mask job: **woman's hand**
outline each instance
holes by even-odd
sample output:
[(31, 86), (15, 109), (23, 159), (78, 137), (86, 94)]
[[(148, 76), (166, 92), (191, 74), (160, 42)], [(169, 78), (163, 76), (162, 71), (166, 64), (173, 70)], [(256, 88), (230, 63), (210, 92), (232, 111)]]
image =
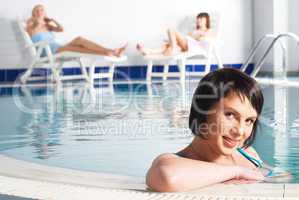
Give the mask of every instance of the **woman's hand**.
[(46, 23), (49, 23), (54, 20), (51, 18), (45, 17), (44, 20)]
[(207, 37), (204, 35), (199, 35), (201, 34), (195, 36), (196, 41), (197, 40), (200, 41), (205, 39)]
[(234, 179), (243, 180), (253, 181), (251, 180), (259, 181), (263, 181), (265, 178), (261, 171), (257, 169), (253, 169), (240, 166), (235, 166), (235, 171), (236, 173)]
[(256, 182), (265, 180), (265, 178), (261, 172), (257, 169), (252, 169), (239, 166), (237, 166), (235, 167), (236, 175), (235, 173), (235, 178), (232, 179), (224, 182), (226, 184), (243, 184), (254, 183)]
[(63, 31), (63, 28), (57, 21), (52, 18), (45, 17), (44, 19), (48, 27), (48, 28), (50, 31), (61, 32)]

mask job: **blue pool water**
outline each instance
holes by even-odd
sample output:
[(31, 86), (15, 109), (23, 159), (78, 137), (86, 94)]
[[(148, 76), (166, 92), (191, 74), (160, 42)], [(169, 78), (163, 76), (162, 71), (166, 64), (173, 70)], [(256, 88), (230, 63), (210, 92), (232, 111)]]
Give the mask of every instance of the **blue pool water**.
[[(87, 85), (66, 85), (62, 87), (40, 87), (0, 88), (0, 108), (1, 112), (0, 123), (1, 127), (0, 134), (0, 153), (16, 158), (46, 165), (83, 170), (137, 176), (144, 176), (154, 157), (165, 152), (177, 152), (192, 140), (192, 135), (188, 129), (187, 122), (192, 93), (196, 86), (196, 81), (183, 86), (177, 83), (169, 83), (148, 85), (144, 84), (121, 84), (112, 86), (103, 86), (91, 88)], [(299, 89), (294, 87), (281, 87), (266, 85), (261, 85), (266, 98), (257, 139), (254, 145), (264, 161), (272, 165), (291, 171), (295, 176), (294, 182), (299, 182), (299, 120)]]

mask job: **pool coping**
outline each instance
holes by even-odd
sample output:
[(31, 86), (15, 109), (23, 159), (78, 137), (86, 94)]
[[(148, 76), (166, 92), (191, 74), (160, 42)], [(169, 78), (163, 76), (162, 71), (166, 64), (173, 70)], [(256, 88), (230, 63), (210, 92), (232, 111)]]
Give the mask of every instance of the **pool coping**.
[[(294, 87), (299, 87), (299, 82), (294, 79), (292, 78), (294, 77), (288, 77), (287, 79), (279, 77), (280, 78), (262, 77), (255, 77), (255, 78), (259, 83), (269, 85), (285, 86)], [(150, 81), (144, 80), (146, 79), (134, 79), (130, 80), (117, 80), (113, 81), (113, 84), (130, 84), (128, 83), (137, 84), (156, 84), (168, 82), (166, 83), (183, 83), (178, 79), (169, 79), (165, 80), (161, 79), (154, 79)], [(25, 84), (23, 84), (16, 82), (5, 82), (7, 83), (2, 83), (0, 84), (0, 88), (6, 88), (21, 87)], [(57, 84), (50, 82), (46, 82), (48, 83), (27, 83), (25, 86), (30, 87), (39, 87), (52, 86), (56, 86)], [(185, 84), (188, 83), (192, 83), (200, 81), (202, 77), (198, 77), (194, 78), (186, 79)], [(70, 82), (66, 81), (61, 85), (76, 84), (85, 84), (85, 82), (84, 81)], [(105, 80), (99, 82), (95, 80), (95, 84), (105, 84), (110, 83), (109, 81)]]
[(211, 197), (233, 197), (237, 199), (242, 197), (261, 197), (279, 199), (299, 199), (299, 184), (275, 184), (265, 183), (243, 184), (239, 185), (233, 184), (218, 184), (203, 188), (181, 193), (157, 193), (148, 191), (144, 182), (144, 177), (137, 177), (125, 176), (103, 173), (89, 172), (49, 166), (33, 163), (9, 157), (4, 155), (0, 155), (0, 193), (10, 195), (20, 196), (28, 198), (51, 199), (56, 199), (62, 196), (71, 199), (82, 198), (87, 196), (91, 197), (99, 197), (96, 195), (103, 195), (109, 199), (118, 195), (120, 199), (132, 199), (132, 196), (139, 196), (141, 200), (151, 195), (164, 195), (166, 199), (166, 195), (179, 195), (181, 198), (189, 196), (197, 197), (202, 196)]

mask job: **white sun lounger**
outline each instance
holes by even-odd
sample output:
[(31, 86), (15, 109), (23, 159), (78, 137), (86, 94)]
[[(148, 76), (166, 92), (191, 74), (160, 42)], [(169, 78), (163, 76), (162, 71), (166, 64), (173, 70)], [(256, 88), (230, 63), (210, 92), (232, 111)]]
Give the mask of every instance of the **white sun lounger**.
[[(63, 52), (52, 54), (49, 46), (49, 42), (45, 41), (33, 43), (31, 39), (25, 30), (23, 24), (20, 20), (18, 23), (20, 33), (21, 33), (25, 42), (25, 51), (30, 54), (31, 60), (29, 66), (25, 73), (20, 77), (20, 82), (25, 83), (30, 80), (39, 80), (42, 78), (35, 76), (31, 77), (34, 69), (41, 68), (51, 69), (52, 73), (51, 79), (56, 82), (60, 82), (62, 80), (66, 80), (83, 79), (93, 84), (94, 79), (108, 78), (111, 83), (113, 80), (114, 69), (116, 64), (127, 60), (127, 56), (115, 57), (104, 56), (93, 54), (74, 52)], [(65, 76), (61, 75), (61, 71), (65, 62), (78, 62), (82, 74), (78, 75), (69, 75)], [(109, 68), (108, 72), (95, 73), (95, 63), (100, 60), (108, 64)], [(43, 57), (41, 56), (44, 49), (47, 56)], [(89, 74), (86, 69), (89, 64)], [(84, 62), (88, 61), (88, 63)]]
[[(185, 81), (186, 71), (185, 65), (192, 59), (193, 60), (192, 64), (198, 64), (203, 62), (206, 66), (204, 72), (188, 72), (188, 75), (193, 76), (202, 76), (210, 72), (213, 57), (217, 60), (218, 65), (219, 69), (223, 67), (222, 62), (216, 47), (218, 42), (220, 27), (220, 14), (215, 12), (210, 14), (211, 22), (211, 28), (215, 34), (215, 38), (209, 42), (206, 48), (202, 48), (202, 50), (195, 51), (191, 52), (190, 51), (184, 52), (177, 52), (170, 56), (158, 55), (146, 55), (143, 57), (147, 62), (147, 81), (151, 81), (153, 77), (162, 77), (164, 81), (169, 77), (179, 77), (181, 81)], [(182, 32), (188, 32), (188, 30), (194, 30), (194, 28), (184, 26), (184, 24), (191, 25), (195, 24), (196, 15), (191, 17), (186, 17), (181, 24), (182, 27), (177, 28), (180, 30), (185, 29), (186, 30)], [(162, 63), (164, 67), (162, 72), (154, 72), (152, 71), (154, 63)], [(169, 66), (171, 62), (175, 62), (178, 66), (179, 72), (169, 72)]]

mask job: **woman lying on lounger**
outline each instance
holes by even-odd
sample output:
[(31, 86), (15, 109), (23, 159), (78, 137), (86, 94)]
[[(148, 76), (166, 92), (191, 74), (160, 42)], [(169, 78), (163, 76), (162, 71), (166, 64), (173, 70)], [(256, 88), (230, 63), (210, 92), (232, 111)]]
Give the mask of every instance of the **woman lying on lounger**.
[(171, 29), (167, 29), (168, 41), (161, 47), (163, 48), (155, 49), (148, 49), (143, 46), (144, 45), (138, 44), (137, 45), (137, 49), (142, 55), (157, 54), (162, 54), (167, 56), (172, 54), (175, 48), (178, 46), (182, 52), (191, 51), (195, 51), (198, 49), (202, 50), (207, 44), (208, 40), (214, 37), (212, 32), (210, 28), (210, 17), (208, 13), (201, 13), (197, 15), (196, 20), (196, 30), (190, 33), (186, 36), (183, 35), (179, 32), (175, 30)]
[[(49, 45), (52, 53), (67, 51), (71, 51), (75, 52), (95, 54), (110, 56), (115, 56), (120, 57), (126, 47), (126, 45), (120, 48), (112, 49), (106, 48), (100, 45), (81, 37), (77, 37), (67, 44), (63, 45), (58, 44), (55, 40), (53, 32), (62, 32), (63, 28), (56, 20), (47, 17), (44, 6), (42, 5), (36, 5), (33, 9), (31, 18), (27, 21), (27, 25), (26, 30), (30, 35), (33, 42), (38, 42), (47, 40), (51, 43)], [(45, 57), (45, 51), (43, 54)]]
[(193, 141), (187, 146), (177, 153), (166, 153), (159, 156), (154, 160), (147, 174), (146, 181), (147, 185), (153, 190), (164, 192), (184, 191), (222, 182), (243, 182), (262, 181), (271, 182), (288, 181), (292, 178), (291, 174), (283, 170), (278, 170), (263, 163), (258, 154), (252, 146), (256, 136), (259, 119), (263, 105), (263, 95), (261, 90), (256, 81), (242, 72), (238, 70), (230, 68), (225, 68), (217, 71), (211, 72), (202, 78), (194, 93), (192, 101), (189, 119), (189, 127), (194, 136)]

